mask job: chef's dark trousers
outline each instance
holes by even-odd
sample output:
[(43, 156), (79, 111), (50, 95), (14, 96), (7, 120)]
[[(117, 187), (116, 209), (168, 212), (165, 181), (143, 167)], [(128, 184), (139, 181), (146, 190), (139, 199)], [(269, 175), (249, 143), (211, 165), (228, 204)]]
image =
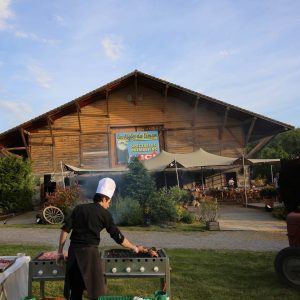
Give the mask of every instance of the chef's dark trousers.
[[(83, 292), (85, 289), (85, 285), (79, 268), (77, 262), (76, 258), (70, 270), (70, 281), (71, 293), (70, 300), (82, 300)], [(98, 300), (96, 299), (89, 299), (92, 300)]]

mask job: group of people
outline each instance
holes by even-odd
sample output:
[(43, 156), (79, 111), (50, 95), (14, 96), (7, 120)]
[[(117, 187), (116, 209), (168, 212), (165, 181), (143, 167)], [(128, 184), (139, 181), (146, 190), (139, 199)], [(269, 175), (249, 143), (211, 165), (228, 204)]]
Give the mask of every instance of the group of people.
[[(111, 199), (115, 191), (116, 185), (113, 179), (109, 178), (104, 178), (100, 180), (92, 203), (79, 205), (75, 207), (70, 216), (65, 222), (61, 229), (59, 241), (57, 260), (57, 264), (61, 266), (66, 263), (66, 270), (64, 286), (64, 298), (72, 300), (82, 300), (84, 290), (87, 290), (88, 297), (92, 300), (96, 300), (100, 296), (106, 293), (105, 289), (104, 278), (98, 247), (100, 242), (100, 233), (104, 228), (109, 233), (111, 237), (115, 242), (132, 251), (138, 253), (144, 247), (133, 244), (127, 239), (123, 235), (114, 222), (112, 216), (108, 210), (112, 200)], [(68, 251), (68, 258), (66, 262), (64, 257), (63, 250), (66, 241), (70, 232), (70, 245)]]

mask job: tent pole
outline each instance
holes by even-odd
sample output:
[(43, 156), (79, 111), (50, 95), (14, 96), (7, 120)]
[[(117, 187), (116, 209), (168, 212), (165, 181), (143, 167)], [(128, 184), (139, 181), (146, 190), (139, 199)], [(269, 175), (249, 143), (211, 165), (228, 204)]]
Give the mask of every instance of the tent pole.
[(63, 172), (63, 164), (61, 160), (60, 163), (61, 169), (62, 181), (63, 189), (65, 189), (64, 175)]
[(203, 191), (205, 190), (204, 180), (203, 175), (203, 168), (201, 165), (201, 179), (202, 183), (201, 181), (202, 185)]
[(177, 186), (180, 187), (179, 182), (178, 172), (176, 158), (175, 160), (175, 164), (176, 174), (177, 182)]
[(243, 153), (242, 158), (243, 171), (244, 183), (244, 187), (245, 203), (245, 207), (247, 208), (248, 201), (247, 196), (246, 185), (246, 181), (245, 166), (244, 155)]
[(163, 174), (164, 172), (164, 178), (165, 186), (167, 189), (167, 181), (166, 176), (166, 172), (164, 169)]
[(273, 166), (271, 165), (270, 165), (271, 175), (271, 179), (272, 185), (274, 182), (273, 170)]

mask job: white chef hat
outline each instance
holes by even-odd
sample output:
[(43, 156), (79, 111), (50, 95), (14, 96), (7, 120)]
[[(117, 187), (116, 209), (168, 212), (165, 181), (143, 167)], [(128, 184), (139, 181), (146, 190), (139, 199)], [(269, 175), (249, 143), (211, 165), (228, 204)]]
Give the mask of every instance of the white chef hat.
[(98, 186), (96, 192), (97, 193), (104, 195), (110, 198), (112, 198), (113, 195), (116, 187), (116, 184), (114, 180), (110, 178), (104, 178), (99, 181)]

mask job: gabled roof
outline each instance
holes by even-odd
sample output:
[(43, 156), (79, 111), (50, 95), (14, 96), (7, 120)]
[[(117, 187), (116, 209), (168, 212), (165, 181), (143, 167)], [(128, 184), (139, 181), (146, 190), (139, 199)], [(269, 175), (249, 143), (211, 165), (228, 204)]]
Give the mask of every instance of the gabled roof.
[(135, 70), (132, 72), (109, 83), (60, 106), (41, 115), (4, 132), (0, 134), (0, 143), (10, 135), (19, 135), (19, 131), (21, 128), (27, 130), (47, 125), (49, 118), (53, 120), (76, 111), (78, 107), (83, 107), (99, 99), (101, 95), (105, 100), (106, 94), (123, 87), (130, 83), (134, 83), (136, 79), (138, 83), (146, 85), (152, 88), (163, 92), (167, 86), (168, 91), (168, 95), (172, 95), (194, 104), (197, 98), (203, 104), (221, 114), (223, 114), (227, 111), (229, 111), (229, 116), (245, 123), (248, 127), (251, 126), (251, 122), (255, 119), (255, 124), (252, 135), (254, 140), (257, 140), (262, 137), (271, 136), (287, 130), (293, 129), (293, 126), (270, 118), (244, 109), (194, 91), (175, 84)]

